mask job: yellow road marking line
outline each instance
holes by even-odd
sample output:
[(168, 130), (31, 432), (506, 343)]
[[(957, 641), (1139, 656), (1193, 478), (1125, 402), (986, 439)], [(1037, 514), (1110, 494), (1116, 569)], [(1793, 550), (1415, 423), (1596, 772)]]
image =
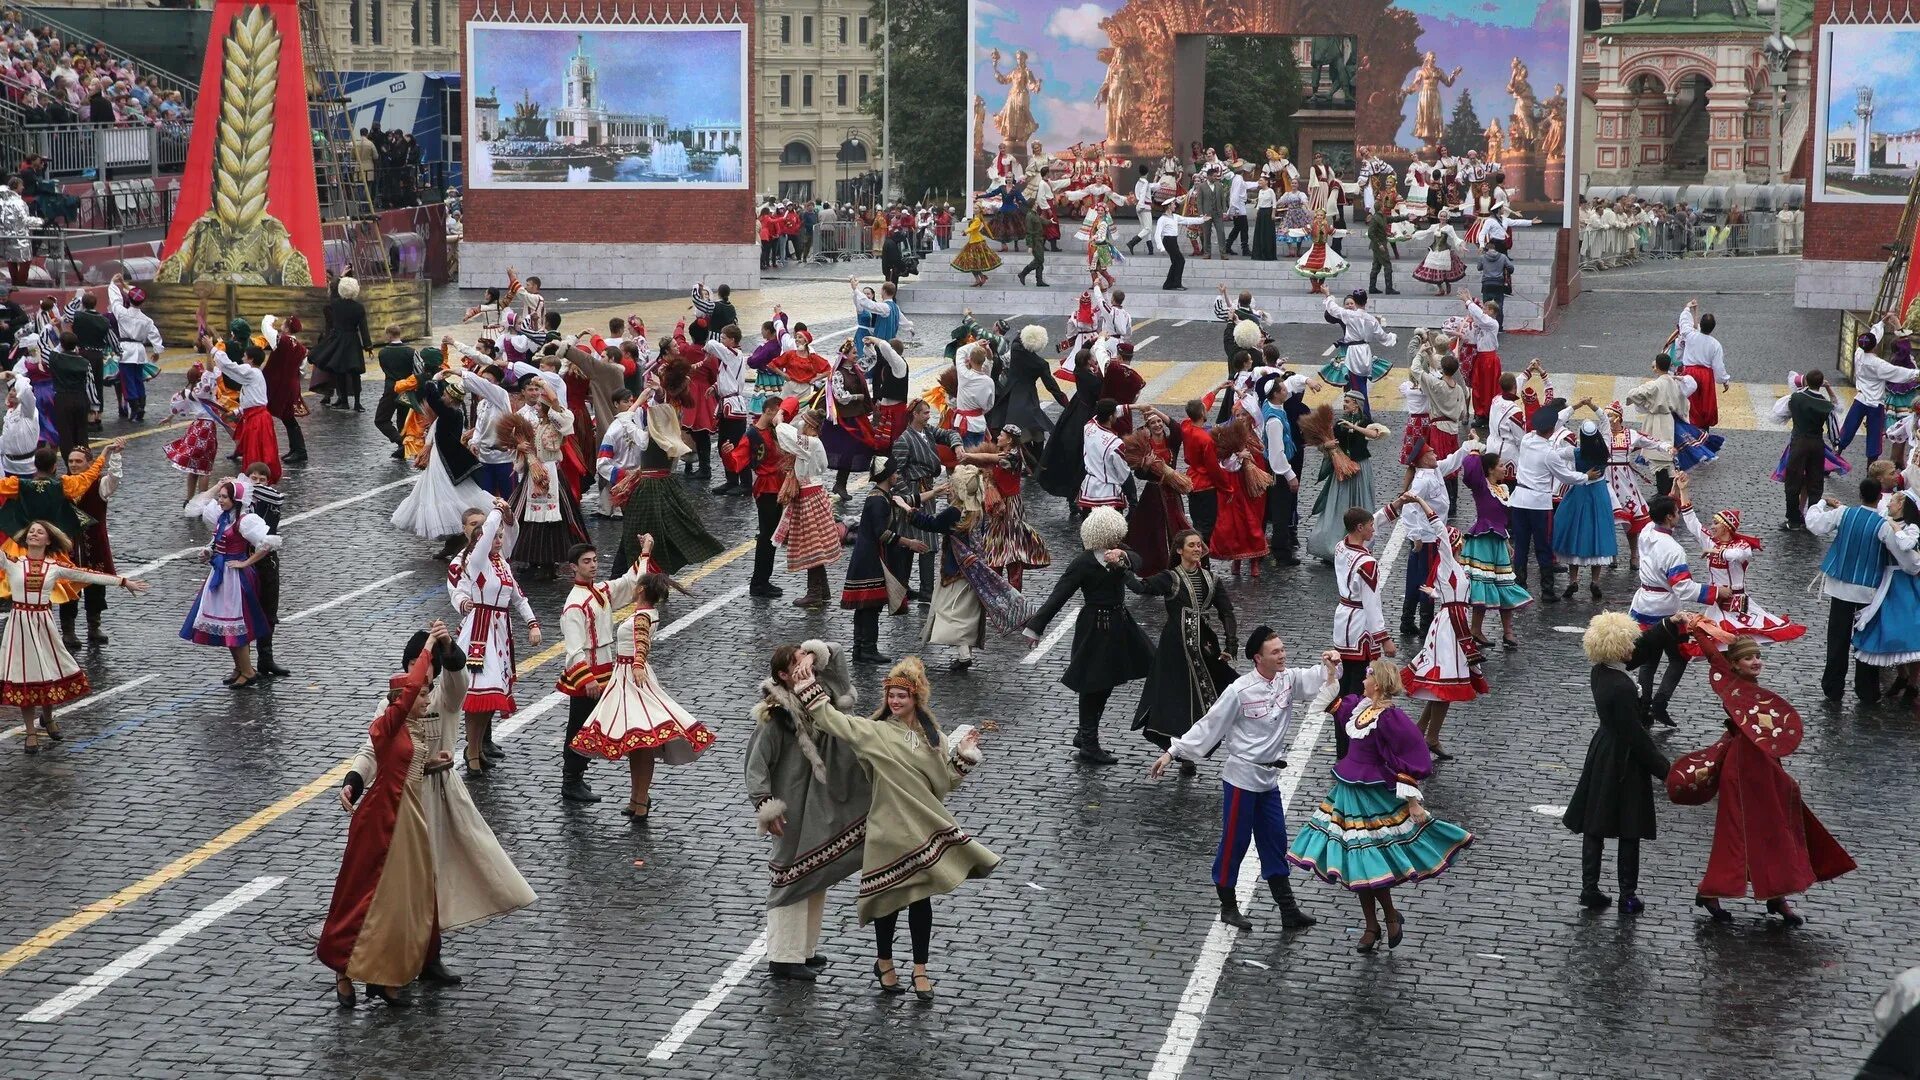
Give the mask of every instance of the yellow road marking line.
[[(332, 791), (342, 783), (352, 761), (350, 756), (312, 781), (138, 881), (55, 922), (0, 955), (0, 974), (12, 969), (115, 912), (174, 881), (326, 792)], [(729, 565), (751, 551), (755, 541), (749, 540), (729, 549), (680, 580), (689, 586)], [(563, 643), (548, 647), (518, 666), (516, 674), (523, 677), (565, 652)], [(624, 618), (631, 610), (631, 606), (616, 614), (616, 619)]]

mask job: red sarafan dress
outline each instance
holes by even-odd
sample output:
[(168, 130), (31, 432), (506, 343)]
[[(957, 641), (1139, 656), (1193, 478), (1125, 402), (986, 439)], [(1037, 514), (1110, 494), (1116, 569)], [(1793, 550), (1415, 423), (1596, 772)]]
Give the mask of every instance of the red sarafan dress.
[(1696, 635), (1710, 666), (1710, 680), (1728, 715), (1728, 732), (1711, 746), (1675, 760), (1666, 782), (1671, 800), (1682, 805), (1698, 805), (1719, 796), (1712, 850), (1697, 894), (1709, 898), (1753, 897), (1767, 901), (1806, 891), (1814, 882), (1831, 880), (1857, 868), (1854, 861), (1803, 803), (1798, 785), (1779, 762), (1797, 748), (1804, 732), (1799, 714), (1781, 695), (1738, 674), (1711, 637)]
[(1274, 479), (1257, 465), (1235, 458), (1243, 448), (1257, 460), (1262, 452), (1258, 438), (1249, 431), (1236, 431), (1244, 425), (1238, 421), (1215, 429), (1213, 435), (1221, 469), (1215, 475), (1217, 518), (1210, 541), (1211, 558), (1234, 561), (1260, 559), (1270, 553), (1264, 527), (1266, 490)]
[(433, 650), (423, 650), (402, 681), (399, 695), (368, 728), (378, 770), (350, 819), (345, 851), (315, 955), (328, 967), (354, 981), (393, 987), (405, 986), (420, 974), (437, 935), (437, 887), (429, 833), (419, 794), (425, 762), (414, 761), (425, 749), (416, 746), (407, 717), (432, 672)]

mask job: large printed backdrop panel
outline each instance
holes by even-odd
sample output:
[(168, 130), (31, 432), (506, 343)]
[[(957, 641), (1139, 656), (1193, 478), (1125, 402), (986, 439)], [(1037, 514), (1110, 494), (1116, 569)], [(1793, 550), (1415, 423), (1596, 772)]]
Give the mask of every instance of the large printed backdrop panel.
[(1812, 185), (1815, 201), (1859, 203), (1904, 203), (1920, 159), (1920, 59), (1920, 26), (1832, 26), (1822, 28), (1817, 66), (1815, 164)]
[[(1176, 97), (1200, 94), (1200, 87), (1176, 85), (1175, 44), (1182, 36), (1253, 35), (1298, 37), (1305, 102), (1298, 117), (1303, 130), (1348, 131), (1353, 148), (1376, 147), (1386, 159), (1405, 161), (1437, 143), (1461, 95), (1469, 92), (1484, 131), (1480, 152), (1500, 161), (1510, 181), (1523, 176), (1532, 196), (1515, 200), (1546, 217), (1566, 206), (1567, 85), (1577, 85), (1578, 52), (1570, 0), (1123, 0), (971, 0), (973, 55), (970, 76), (971, 186), (983, 187), (988, 160), (1004, 145), (1024, 161), (1035, 140), (1055, 155), (1101, 143), (1111, 158), (1146, 159), (1187, 152), (1175, 132)], [(1258, 160), (1265, 147), (1237, 147), (1242, 157)]]
[(468, 22), (468, 82), (469, 181), (474, 188), (652, 189), (692, 187), (745, 189), (743, 163), (746, 145), (748, 28), (744, 25), (673, 25), (539, 24)]

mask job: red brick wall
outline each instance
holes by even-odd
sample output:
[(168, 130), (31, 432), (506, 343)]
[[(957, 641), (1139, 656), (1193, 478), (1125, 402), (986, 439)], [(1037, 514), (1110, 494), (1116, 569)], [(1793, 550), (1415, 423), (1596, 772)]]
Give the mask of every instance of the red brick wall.
[[(1804, 258), (1808, 260), (1841, 261), (1884, 261), (1889, 255), (1881, 246), (1891, 241), (1903, 210), (1899, 204), (1862, 204), (1813, 202), (1811, 192), (1811, 174), (1820, 164), (1813, 159), (1814, 124), (1810, 124), (1801, 151), (1809, 165), (1808, 198), (1804, 228)], [(1813, 69), (1814, 86), (1818, 87), (1823, 76), (1818, 69), (1820, 28), (1830, 20), (1837, 6), (1846, 22), (1895, 21), (1909, 20), (1909, 0), (1815, 0), (1815, 25)]]
[[(558, 243), (757, 243), (751, 186), (736, 190), (521, 190), (471, 189), (463, 195), (463, 224), (467, 241), (550, 241)], [(610, 0), (606, 1), (553, 0), (551, 22), (614, 23), (631, 12), (653, 10), (653, 21), (677, 21), (683, 11), (697, 21), (703, 8), (708, 22), (742, 22), (748, 26), (748, 100), (742, 105), (749, 146), (743, 148), (743, 170), (750, 180), (759, 133), (754, 126), (751, 95), (759, 83), (751, 77), (755, 54), (753, 24), (758, 12), (752, 0)], [(470, 96), (475, 90), (467, 69), (465, 24), (479, 9), (492, 16), (494, 0), (460, 0), (463, 85)]]

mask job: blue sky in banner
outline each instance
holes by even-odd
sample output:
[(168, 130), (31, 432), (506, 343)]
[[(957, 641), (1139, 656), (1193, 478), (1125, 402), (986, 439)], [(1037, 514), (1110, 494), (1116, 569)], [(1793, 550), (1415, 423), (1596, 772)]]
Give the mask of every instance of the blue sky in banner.
[[(1051, 149), (1105, 137), (1105, 110), (1092, 102), (1106, 72), (1096, 53), (1109, 42), (1098, 23), (1124, 5), (1111, 0), (973, 0), (975, 23), (975, 93), (984, 98), (989, 120), (1005, 101), (1005, 90), (992, 76), (990, 51), (997, 47), (1003, 53), (1001, 72), (1011, 69), (1015, 49), (1027, 49), (1030, 65), (1044, 82), (1032, 105), (1042, 141)], [(1570, 5), (1560, 0), (1401, 0), (1395, 5), (1418, 16), (1423, 29), (1417, 48), (1435, 51), (1441, 68), (1465, 67), (1455, 87), (1443, 90), (1443, 101), (1449, 116), (1462, 88), (1471, 91), (1481, 123), (1510, 114), (1514, 103), (1506, 91), (1510, 60), (1517, 55), (1528, 65), (1535, 94), (1543, 101), (1569, 79)], [(1410, 100), (1398, 142), (1413, 149)], [(997, 137), (990, 128), (986, 142), (990, 153)]]
[(625, 29), (515, 26), (473, 28), (470, 93), (496, 93), (506, 116), (525, 91), (549, 117), (563, 102), (563, 84), (569, 59), (582, 44), (595, 66), (601, 103), (611, 112), (665, 115), (672, 124), (742, 124), (741, 30), (670, 30), (646, 27)]
[(1873, 130), (1884, 135), (1920, 129), (1920, 52), (1920, 28), (1875, 27), (1869, 32), (1835, 31), (1828, 80), (1828, 132), (1836, 132), (1845, 125), (1856, 122), (1857, 87), (1864, 85), (1874, 88)]

